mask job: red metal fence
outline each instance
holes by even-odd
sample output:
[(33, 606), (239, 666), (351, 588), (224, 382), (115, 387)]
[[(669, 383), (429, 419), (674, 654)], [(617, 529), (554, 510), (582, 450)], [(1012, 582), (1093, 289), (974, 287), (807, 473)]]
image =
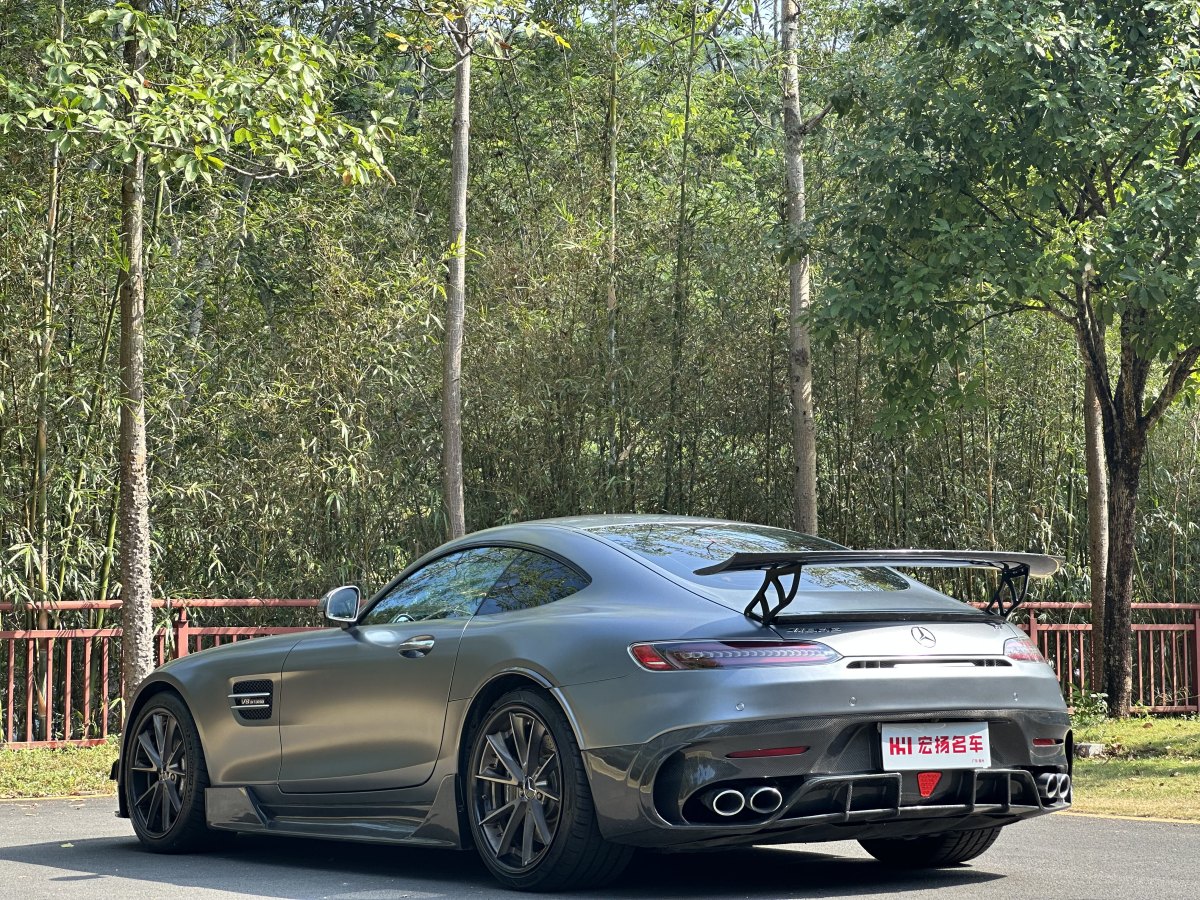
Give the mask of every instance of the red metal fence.
[[(118, 627), (67, 627), (0, 631), (0, 745), (31, 746), (87, 745), (103, 743), (111, 731), (119, 731), (122, 722), (120, 652), (122, 630)], [(262, 636), (308, 630), (319, 625), (298, 623), (303, 619), (314, 620), (310, 611), (318, 602), (314, 599), (206, 599), (179, 601), (154, 601), (154, 608), (167, 613), (154, 638), (157, 663), (219, 645)], [(61, 619), (119, 617), (120, 601), (69, 601), (36, 610)], [(225, 622), (233, 612), (247, 609), (289, 613), (290, 624), (219, 625), (196, 624), (194, 616), (212, 609)], [(14, 613), (12, 603), (0, 603), (0, 615)]]
[[(101, 743), (121, 725), (120, 629), (115, 627), (62, 627), (0, 631), (0, 744), (22, 747)], [(1133, 679), (1133, 703), (1152, 712), (1170, 713), (1200, 712), (1200, 604), (1135, 604)], [(155, 638), (158, 662), (229, 642), (317, 627), (312, 611), (317, 600), (219, 600), (155, 601), (155, 608), (166, 613)], [(1091, 630), (1086, 603), (1030, 603), (1014, 623), (1029, 632), (1057, 673), (1067, 699), (1074, 689), (1091, 691), (1089, 667)], [(86, 619), (93, 624), (119, 609), (119, 602), (62, 602), (44, 611), (60, 620)], [(269, 611), (269, 618), (290, 620), (281, 624), (221, 625), (197, 624), (196, 617), (216, 617), (225, 622), (243, 610)], [(0, 616), (13, 613), (12, 604), (0, 604)]]
[[(1200, 712), (1200, 604), (1134, 603), (1132, 704), (1149, 712), (1175, 714)], [(1091, 623), (1073, 620), (1090, 612), (1087, 603), (1032, 603), (1016, 623), (1028, 632), (1058, 675), (1065, 697), (1070, 700), (1073, 688), (1084, 691), (1102, 691), (1102, 687), (1092, 685), (1089, 664), (1091, 649)], [(1047, 614), (1057, 618), (1067, 618), (1065, 622), (1042, 623), (1038, 618)]]

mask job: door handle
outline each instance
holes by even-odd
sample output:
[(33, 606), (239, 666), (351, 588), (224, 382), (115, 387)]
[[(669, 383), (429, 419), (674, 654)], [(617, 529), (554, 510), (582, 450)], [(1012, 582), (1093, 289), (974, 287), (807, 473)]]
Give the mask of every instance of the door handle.
[(402, 657), (413, 659), (423, 657), (433, 649), (436, 639), (430, 635), (420, 635), (401, 642), (396, 649)]

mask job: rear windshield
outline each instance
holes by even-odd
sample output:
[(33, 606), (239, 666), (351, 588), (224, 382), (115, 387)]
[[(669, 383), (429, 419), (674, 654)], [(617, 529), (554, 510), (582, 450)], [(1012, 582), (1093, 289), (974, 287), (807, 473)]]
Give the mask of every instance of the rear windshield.
[[(832, 542), (773, 527), (732, 523), (705, 524), (651, 523), (634, 523), (603, 526), (591, 530), (677, 576), (713, 588), (754, 591), (762, 584), (763, 576), (759, 571), (726, 572), (703, 576), (694, 574), (695, 570), (726, 560), (735, 552), (776, 552), (845, 549)], [(893, 570), (885, 568), (835, 568), (805, 567), (802, 572), (800, 589), (805, 592), (826, 591), (851, 591), (866, 592), (903, 591), (914, 584)]]

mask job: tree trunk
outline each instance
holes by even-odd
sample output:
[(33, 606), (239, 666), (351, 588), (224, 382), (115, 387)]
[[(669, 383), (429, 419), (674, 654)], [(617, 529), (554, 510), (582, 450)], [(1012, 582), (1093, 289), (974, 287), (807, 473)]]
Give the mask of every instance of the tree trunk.
[(1090, 671), (1088, 682), (1094, 690), (1101, 690), (1104, 680), (1105, 601), (1109, 544), (1109, 520), (1107, 471), (1104, 453), (1103, 419), (1099, 399), (1091, 376), (1085, 374), (1084, 418), (1087, 480), (1088, 543), (1088, 560), (1090, 579), (1091, 619), (1092, 625)]
[(619, 311), (617, 288), (617, 201), (618, 173), (617, 136), (618, 69), (619, 65), (618, 40), (618, 0), (612, 0), (610, 7), (610, 61), (606, 123), (606, 159), (608, 194), (608, 220), (606, 282), (607, 366), (606, 377), (609, 409), (607, 428), (607, 485), (605, 491), (608, 512), (617, 512), (623, 493), (620, 488), (618, 474), (620, 464), (619, 391), (618, 323)]
[[(122, 392), (120, 414), (121, 481), (120, 502), (120, 564), (123, 636), (122, 641), (123, 696), (126, 712), (135, 690), (154, 667), (150, 549), (149, 500), (144, 390), (144, 348), (145, 285), (143, 262), (145, 187), (145, 155), (140, 151), (122, 166), (120, 246), (125, 267), (120, 276), (121, 333), (120, 352)], [(136, 38), (130, 35), (125, 42), (125, 63), (132, 77), (141, 82), (146, 57)], [(145, 1), (131, 5), (144, 12)]]
[[(816, 435), (813, 398), (811, 344), (806, 319), (810, 305), (809, 255), (803, 252), (789, 263), (790, 368), (791, 396), (793, 415), (793, 501), (792, 518), (796, 530), (814, 534), (818, 531), (816, 481)], [(781, 39), (784, 61), (783, 87), (784, 147), (787, 181), (787, 220), (793, 241), (802, 234), (806, 219), (806, 189), (803, 153), (807, 127), (801, 115), (797, 50), (799, 9), (797, 0), (783, 0), (784, 16)]]
[(663, 509), (667, 512), (688, 512), (684, 499), (682, 466), (683, 442), (681, 431), (681, 385), (684, 356), (684, 328), (687, 310), (688, 244), (687, 234), (688, 228), (687, 184), (691, 131), (692, 85), (696, 50), (696, 8), (693, 2), (691, 13), (690, 38), (684, 89), (684, 111), (678, 195), (676, 243), (676, 253), (673, 282), (673, 304), (671, 350), (671, 367), (668, 377), (669, 412), (666, 448)]
[(1131, 609), (1135, 561), (1136, 508), (1142, 462), (1141, 446), (1136, 443), (1132, 448), (1115, 446), (1111, 438), (1107, 446), (1110, 483), (1109, 494), (1109, 547), (1104, 620), (1105, 682), (1110, 714), (1116, 717), (1128, 716), (1131, 704), (1132, 674), (1131, 670), (1132, 652)]
[(465, 313), (465, 282), (468, 164), (470, 117), (471, 58), (466, 7), (460, 7), (459, 31), (453, 36), (458, 50), (453, 106), (450, 208), (451, 243), (446, 292), (447, 302), (443, 356), (442, 437), (443, 485), (448, 537), (454, 539), (466, 533), (463, 481), (461, 401), (461, 368)]
[[(37, 418), (35, 440), (34, 485), (34, 509), (32, 517), (38, 549), (38, 567), (34, 595), (41, 604), (50, 602), (49, 553), (49, 440), (48, 407), (50, 372), (55, 337), (54, 306), (57, 261), (58, 219), (60, 202), (61, 154), (60, 147), (56, 144), (52, 147), (50, 160), (45, 243), (43, 252), (40, 294), (42, 316), (37, 378)], [(35, 686), (37, 715), (42, 724), (44, 739), (53, 739), (53, 724), (48, 702), (53, 687), (48, 681), (48, 653), (38, 646), (34, 666), (36, 673)], [(65, 9), (61, 0), (56, 5), (56, 37), (61, 42), (65, 34)], [(49, 629), (49, 612), (43, 605), (37, 616), (37, 628)]]

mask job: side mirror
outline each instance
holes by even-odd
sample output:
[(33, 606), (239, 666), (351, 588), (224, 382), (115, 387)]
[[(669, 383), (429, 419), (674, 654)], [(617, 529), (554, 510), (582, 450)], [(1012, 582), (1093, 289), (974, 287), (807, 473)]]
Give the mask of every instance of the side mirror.
[(357, 619), (361, 592), (357, 586), (351, 585), (334, 588), (326, 593), (319, 602), (318, 607), (322, 612), (327, 622), (338, 624), (344, 628), (354, 624)]

